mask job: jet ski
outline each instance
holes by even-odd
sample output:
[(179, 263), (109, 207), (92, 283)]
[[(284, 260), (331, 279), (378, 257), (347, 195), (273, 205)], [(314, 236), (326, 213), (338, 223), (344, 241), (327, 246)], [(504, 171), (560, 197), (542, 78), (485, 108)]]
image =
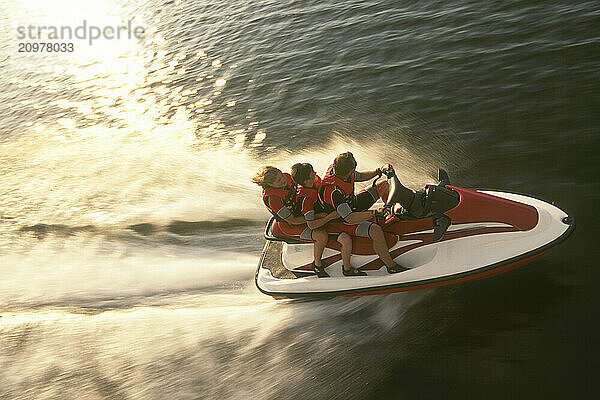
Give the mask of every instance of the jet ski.
[(340, 245), (331, 238), (321, 259), (330, 277), (320, 278), (312, 272), (313, 244), (285, 237), (278, 230), (273, 217), (267, 224), (265, 231), (266, 241), (255, 276), (256, 287), (263, 293), (276, 298), (314, 298), (384, 294), (437, 287), (487, 277), (510, 270), (533, 260), (567, 238), (575, 228), (574, 218), (556, 205), (528, 195), (494, 190), (467, 189), (451, 185), (448, 175), (442, 168), (438, 172), (439, 185), (426, 185), (423, 190), (413, 191), (403, 186), (391, 168), (386, 177), (390, 188), (387, 202), (376, 212), (377, 222), (382, 226), (393, 260), (409, 270), (393, 274), (388, 273), (382, 261), (375, 253), (370, 239), (354, 237), (351, 261), (352, 266), (366, 272), (366, 276), (347, 277), (342, 275)]

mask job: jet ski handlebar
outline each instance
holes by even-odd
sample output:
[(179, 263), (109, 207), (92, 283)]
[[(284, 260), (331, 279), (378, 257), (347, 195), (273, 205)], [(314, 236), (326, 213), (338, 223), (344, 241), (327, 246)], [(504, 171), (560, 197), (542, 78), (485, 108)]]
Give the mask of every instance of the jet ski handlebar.
[(380, 169), (382, 173), (383, 174), (389, 179), (396, 175), (393, 167), (391, 164), (387, 164), (385, 167), (385, 172), (382, 167), (381, 169)]
[(372, 186), (376, 187), (378, 180), (384, 176), (385, 174), (386, 179), (389, 179), (395, 176), (395, 172), (392, 165), (390, 164), (386, 164), (385, 166), (377, 169), (378, 174), (379, 174), (377, 178), (373, 181)]
[(386, 207), (393, 207), (395, 203), (400, 203), (404, 210), (413, 216), (421, 218), (429, 214), (440, 214), (457, 205), (459, 200), (459, 194), (444, 186), (450, 182), (447, 173), (442, 169), (439, 170), (440, 181), (438, 185), (426, 185), (424, 189), (416, 192), (404, 186), (400, 181), (391, 165), (388, 170), (384, 172), (389, 181), (389, 192)]

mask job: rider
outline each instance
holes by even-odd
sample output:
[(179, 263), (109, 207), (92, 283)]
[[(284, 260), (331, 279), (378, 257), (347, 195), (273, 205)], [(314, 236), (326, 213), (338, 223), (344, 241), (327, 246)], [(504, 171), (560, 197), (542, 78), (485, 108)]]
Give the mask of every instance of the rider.
[(337, 210), (344, 222), (341, 229), (354, 236), (371, 238), (373, 242), (373, 248), (386, 266), (388, 273), (398, 273), (408, 269), (394, 262), (390, 254), (381, 225), (372, 222), (373, 214), (369, 209), (380, 197), (387, 198), (389, 187), (386, 181), (354, 195), (354, 183), (369, 180), (391, 169), (390, 165), (371, 171), (360, 172), (356, 171), (357, 164), (352, 153), (346, 152), (337, 156), (324, 177), (319, 192), (319, 202), (326, 212)]
[[(324, 249), (328, 239), (328, 235), (322, 225), (330, 220), (338, 217), (337, 212), (332, 212), (325, 218), (325, 222), (308, 227), (307, 222), (301, 211), (302, 204), (298, 201), (297, 192), (297, 186), (293, 181), (290, 175), (286, 173), (282, 173), (278, 168), (271, 166), (265, 166), (260, 168), (258, 173), (250, 180), (263, 188), (263, 201), (268, 210), (272, 213), (281, 232), (290, 237), (306, 241), (314, 241), (316, 248)], [(323, 251), (322, 249), (316, 258), (317, 252), (315, 249), (315, 258), (313, 262), (313, 269), (322, 268), (321, 257)]]
[[(325, 226), (329, 220), (340, 218), (337, 211), (333, 211), (329, 214), (325, 214), (318, 204), (318, 192), (321, 182), (321, 180), (314, 170), (311, 164), (307, 163), (296, 163), (291, 168), (291, 174), (292, 178), (300, 187), (298, 194), (298, 199), (301, 203), (301, 211), (306, 221), (309, 228), (316, 229)], [(350, 267), (350, 259), (352, 248), (352, 238), (346, 233), (339, 230), (330, 230), (329, 225), (325, 227), (327, 232), (338, 234), (336, 239), (341, 245), (342, 263), (342, 271), (344, 275), (351, 276), (355, 275)], [(318, 277), (329, 277), (322, 265), (316, 265), (313, 262), (313, 269)], [(314, 260), (321, 259), (325, 246), (321, 246), (315, 242), (314, 251)]]

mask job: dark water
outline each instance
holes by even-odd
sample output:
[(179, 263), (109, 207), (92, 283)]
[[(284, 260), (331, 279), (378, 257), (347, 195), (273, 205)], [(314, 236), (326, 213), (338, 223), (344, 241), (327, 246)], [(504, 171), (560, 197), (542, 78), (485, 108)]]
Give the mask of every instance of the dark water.
[[(597, 256), (600, 142), (600, 8), (597, 2), (391, 2), (243, 2), (190, 1), (106, 2), (66, 1), (0, 2), (0, 61), (0, 216), (0, 398), (239, 399), (596, 398), (597, 339), (599, 332)], [(271, 300), (257, 292), (251, 279), (263, 244), (261, 233), (266, 214), (249, 179), (260, 165), (273, 164), (286, 168), (298, 161), (310, 161), (322, 171), (338, 152), (353, 150), (361, 170), (392, 162), (406, 183), (414, 188), (433, 181), (437, 167), (446, 167), (455, 184), (527, 193), (555, 202), (575, 216), (578, 228), (569, 240), (529, 265), (494, 278), (420, 292), (306, 303)], [(98, 40), (91, 46), (76, 39), (74, 53), (18, 53), (16, 28), (21, 25), (80, 25), (83, 19), (100, 26), (117, 25), (130, 19), (147, 29), (143, 40)]]

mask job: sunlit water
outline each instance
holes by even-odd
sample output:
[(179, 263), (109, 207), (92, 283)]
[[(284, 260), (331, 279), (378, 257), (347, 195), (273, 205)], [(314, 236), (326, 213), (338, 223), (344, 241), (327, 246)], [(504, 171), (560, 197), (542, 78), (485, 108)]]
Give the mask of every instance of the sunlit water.
[[(248, 181), (260, 165), (272, 164), (284, 169), (299, 161), (309, 161), (322, 173), (337, 152), (353, 151), (362, 170), (392, 162), (407, 185), (415, 188), (434, 181), (437, 166), (446, 167), (455, 181), (466, 186), (497, 186), (560, 200), (570, 210), (589, 211), (588, 201), (598, 200), (597, 162), (598, 92), (591, 85), (599, 64), (589, 57), (599, 40), (584, 27), (599, 18), (594, 2), (542, 6), (517, 3), (496, 7), (481, 3), (423, 3), (399, 7), (389, 2), (238, 3), (179, 1), (122, 2), (118, 1), (1, 1), (0, 76), (0, 397), (29, 399), (84, 398), (256, 398), (404, 398), (398, 393), (455, 396), (494, 389), (499, 399), (515, 393), (508, 382), (523, 374), (518, 365), (559, 376), (562, 354), (545, 355), (563, 336), (535, 336), (558, 322), (550, 306), (589, 279), (568, 264), (576, 249), (548, 256), (529, 272), (516, 272), (511, 277), (454, 288), (360, 299), (339, 299), (323, 302), (276, 302), (254, 289), (253, 276), (263, 243), (262, 230), (266, 216), (258, 188)], [(31, 25), (80, 25), (83, 20), (99, 26), (118, 25), (130, 20), (147, 30), (142, 40), (75, 40), (73, 53), (18, 53), (17, 27)], [(462, 377), (473, 369), (485, 374), (472, 383)], [(559, 393), (566, 388), (556, 379), (549, 387)], [(540, 288), (528, 295), (519, 282)], [(525, 380), (511, 386), (526, 394)], [(564, 309), (579, 300), (559, 302)], [(445, 386), (460, 388), (448, 395)]]

